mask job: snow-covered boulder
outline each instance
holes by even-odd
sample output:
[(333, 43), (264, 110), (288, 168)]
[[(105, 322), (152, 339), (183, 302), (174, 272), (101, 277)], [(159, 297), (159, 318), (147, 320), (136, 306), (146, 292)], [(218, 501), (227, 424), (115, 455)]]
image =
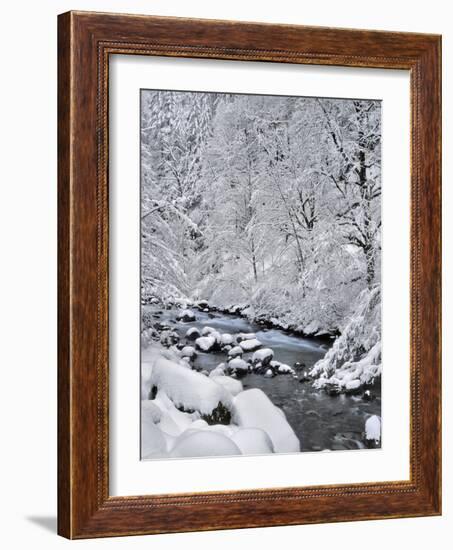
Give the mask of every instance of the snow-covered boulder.
[(252, 363), (255, 364), (259, 363), (263, 366), (269, 365), (272, 359), (273, 359), (274, 353), (272, 349), (268, 348), (264, 348), (257, 351), (255, 351), (252, 357)]
[(146, 329), (141, 332), (141, 344), (142, 348), (144, 348), (151, 344), (152, 341), (160, 339), (160, 336), (158, 332), (153, 327), (149, 327), (151, 328)]
[(222, 335), (221, 333), (221, 344), (224, 346), (233, 344), (233, 342), (234, 340), (232, 335), (227, 333), (223, 333)]
[(275, 374), (272, 368), (269, 368), (265, 371), (264, 376), (266, 378), (272, 378), (276, 375)]
[(269, 436), (273, 444), (276, 453), (300, 452), (300, 443), (296, 435), (283, 414), (270, 400), (262, 390), (255, 388), (240, 392), (233, 400), (233, 420), (239, 427), (246, 428), (258, 428), (264, 430)]
[(194, 457), (219, 456), (233, 456), (242, 454), (239, 447), (228, 437), (218, 432), (211, 430), (193, 430), (191, 433), (183, 434), (176, 442), (169, 454), (171, 458)]
[(140, 379), (141, 385), (141, 400), (145, 400), (149, 399), (152, 385), (151, 386), (152, 372), (152, 367), (153, 363), (146, 361), (142, 361), (141, 366), (141, 375)]
[(215, 339), (216, 346), (220, 347), (221, 345), (221, 335), (218, 331), (214, 330), (213, 331), (209, 333), (209, 337), (211, 337)]
[(295, 375), (295, 370), (290, 366), (286, 364), (276, 361), (271, 361), (270, 364), (271, 366), (277, 374), (290, 374)]
[[(159, 389), (155, 397), (151, 402), (155, 406), (159, 408), (161, 412), (161, 415), (156, 425), (162, 432), (168, 443), (171, 443), (172, 439), (179, 436), (183, 432), (189, 428), (194, 420), (199, 417), (199, 413), (189, 413), (178, 410), (173, 402), (168, 396), (164, 390)], [(147, 403), (142, 401), (142, 415), (143, 413), (144, 405)]]
[(274, 447), (271, 439), (267, 433), (263, 430), (258, 428), (241, 428), (234, 433), (231, 438), (240, 449), (243, 455), (248, 455), (269, 454), (274, 452)]
[(242, 383), (240, 381), (228, 376), (227, 377), (224, 372), (222, 375), (209, 376), (213, 381), (218, 384), (224, 388), (233, 396), (235, 396), (240, 393), (243, 389)]
[(245, 361), (242, 359), (238, 357), (235, 358), (230, 360), (227, 364), (227, 370), (231, 373), (235, 373), (235, 374), (240, 376), (244, 376), (248, 373), (249, 369), (249, 364)]
[(239, 344), (240, 346), (244, 352), (250, 352), (255, 350), (261, 347), (262, 345), (260, 341), (254, 338), (255, 339), (248, 339), (242, 340)]
[(251, 340), (256, 339), (256, 334), (254, 333), (238, 333), (236, 337), (236, 341), (239, 343), (244, 340)]
[(141, 425), (141, 458), (155, 458), (167, 456), (167, 444), (166, 439), (162, 431), (142, 412)]
[(215, 346), (216, 342), (215, 338), (211, 336), (204, 336), (200, 337), (195, 340), (195, 344), (197, 348), (198, 349), (202, 351), (207, 352), (211, 351), (214, 346)]
[(196, 317), (194, 312), (188, 309), (183, 309), (183, 310), (177, 312), (176, 318), (177, 320), (185, 322), (190, 322), (195, 321)]
[(380, 446), (381, 436), (381, 419), (378, 415), (373, 415), (366, 420), (365, 425), (364, 434), (365, 438), (365, 442), (367, 446), (372, 448), (376, 448)]
[(209, 375), (211, 377), (221, 376), (225, 376), (225, 367), (224, 363), (221, 363), (210, 372)]
[(169, 347), (176, 344), (179, 340), (179, 335), (174, 331), (170, 330), (166, 330), (161, 333), (160, 337), (160, 341), (163, 346)]
[(203, 415), (210, 415), (221, 403), (225, 409), (231, 408), (231, 395), (222, 387), (214, 382), (207, 376), (182, 366), (167, 359), (158, 353), (156, 356), (152, 365), (152, 370), (149, 382), (152, 388), (154, 386), (158, 388), (159, 392), (163, 391), (168, 398), (176, 407), (185, 411), (197, 411)]
[(196, 351), (194, 347), (190, 346), (185, 346), (181, 349), (180, 354), (182, 358), (186, 358), (194, 359), (196, 356)]
[(229, 358), (233, 358), (242, 356), (243, 352), (243, 350), (241, 346), (235, 346), (228, 351), (228, 356)]
[(349, 393), (354, 393), (360, 389), (361, 385), (361, 383), (359, 379), (353, 379), (345, 382), (344, 387), (346, 392)]
[(217, 330), (212, 327), (208, 326), (205, 326), (202, 330), (201, 334), (202, 336), (206, 336)]
[(195, 327), (192, 327), (188, 329), (185, 335), (185, 338), (188, 340), (194, 340), (201, 336), (199, 329)]

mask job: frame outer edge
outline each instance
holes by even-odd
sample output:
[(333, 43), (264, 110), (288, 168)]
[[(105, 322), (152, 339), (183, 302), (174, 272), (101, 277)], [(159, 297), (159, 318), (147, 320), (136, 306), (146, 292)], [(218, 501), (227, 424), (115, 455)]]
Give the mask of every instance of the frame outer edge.
[[(120, 498), (122, 505), (111, 510), (103, 490), (108, 480), (108, 464), (103, 464), (104, 449), (94, 432), (94, 425), (103, 426), (106, 420), (100, 399), (103, 393), (92, 391), (97, 378), (93, 368), (103, 346), (92, 334), (95, 318), (103, 327), (105, 296), (100, 297), (99, 276), (107, 242), (99, 231), (105, 222), (104, 218), (94, 219), (95, 202), (102, 205), (105, 198), (104, 191), (94, 193), (92, 185), (95, 173), (99, 184), (99, 155), (95, 171), (93, 161), (94, 143), (102, 143), (103, 130), (95, 122), (94, 90), (96, 67), (96, 48), (107, 38), (114, 37), (119, 44), (131, 37), (146, 41), (156, 25), (157, 43), (163, 35), (162, 55), (180, 55), (165, 39), (166, 26), (175, 25), (185, 44), (184, 19), (149, 17), (149, 26), (136, 25), (139, 16), (128, 16), (129, 27), (118, 28), (126, 16), (80, 12), (69, 12), (59, 16), (58, 27), (58, 111), (59, 117), (58, 140), (58, 254), (59, 262), (58, 285), (59, 300), (58, 389), (59, 394), (58, 445), (58, 533), (68, 538), (88, 538), (105, 536), (236, 528), (321, 522), (320, 514), (331, 506), (325, 496), (314, 500), (315, 511), (302, 518), (303, 499), (293, 506), (293, 519), (289, 520), (268, 514), (266, 499), (247, 499), (240, 504), (226, 498), (226, 505), (237, 515), (247, 501), (252, 502), (258, 516), (246, 523), (241, 519), (229, 517), (226, 521), (215, 520), (214, 503), (203, 503), (203, 493), (194, 494), (182, 507), (172, 505), (170, 495), (160, 495), (162, 506), (145, 497), (144, 507)], [(422, 66), (420, 103), (421, 115), (417, 132), (419, 136), (419, 153), (423, 160), (416, 181), (421, 193), (420, 205), (425, 206), (432, 198), (428, 211), (422, 213), (422, 261), (428, 264), (421, 272), (423, 308), (428, 319), (422, 327), (422, 334), (432, 327), (430, 342), (424, 341), (421, 354), (428, 363), (422, 377), (426, 385), (422, 386), (422, 437), (417, 439), (423, 450), (414, 457), (419, 464), (421, 476), (415, 475), (415, 488), (393, 492), (377, 491), (381, 508), (374, 513), (365, 511), (373, 492), (353, 501), (366, 506), (354, 514), (328, 513), (325, 522), (435, 515), (440, 513), (440, 243), (440, 36), (416, 35), (354, 30), (349, 31), (371, 46), (389, 51), (396, 41), (403, 58), (384, 58), (378, 51), (368, 64), (366, 56), (359, 55), (344, 62), (320, 57), (308, 50), (306, 61), (322, 65), (383, 66), (398, 68), (400, 64)], [(191, 32), (187, 42), (189, 50), (195, 51), (194, 57), (239, 58), (222, 47), (210, 47), (212, 55), (196, 51), (198, 41)], [(220, 41), (215, 25), (231, 27), (235, 22), (197, 20), (197, 24), (208, 33), (207, 43)], [(238, 23), (244, 32), (239, 41), (250, 40), (252, 49), (264, 25)], [(320, 39), (322, 35), (348, 31), (297, 26), (291, 28), (296, 34), (301, 30)], [(248, 50), (258, 53), (259, 58), (280, 61), (275, 50)], [(269, 25), (284, 46), (288, 40), (279, 34), (283, 27)], [(209, 518), (200, 522), (198, 506), (209, 510)], [(92, 303), (97, 300), (102, 305), (95, 315)], [(232, 49), (244, 52), (244, 44)], [(92, 252), (95, 241), (98, 247), (97, 253)], [(306, 39), (304, 49), (311, 48)], [(265, 510), (265, 517), (260, 517), (261, 509)]]
[(71, 100), (72, 92), (71, 79), (71, 37), (72, 17), (70, 12), (58, 16), (58, 168), (58, 333), (58, 498), (58, 521), (57, 530), (58, 534), (67, 538), (72, 538), (72, 509), (71, 496), (72, 492), (71, 473), (71, 439), (72, 435), (71, 422), (71, 345), (70, 330), (71, 326), (70, 297), (70, 238), (71, 156)]

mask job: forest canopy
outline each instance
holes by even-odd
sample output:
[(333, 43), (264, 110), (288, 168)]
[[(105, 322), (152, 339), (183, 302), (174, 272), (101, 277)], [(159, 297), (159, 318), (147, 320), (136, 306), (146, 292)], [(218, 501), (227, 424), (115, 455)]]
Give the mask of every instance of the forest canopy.
[(381, 104), (378, 100), (335, 99), (143, 90), (141, 94), (141, 163), (142, 299), (152, 296), (164, 301), (177, 298), (202, 299), (215, 306), (243, 305), (250, 317), (265, 316), (308, 332), (342, 330), (349, 323), (359, 296), (373, 292), (380, 284), (381, 227)]

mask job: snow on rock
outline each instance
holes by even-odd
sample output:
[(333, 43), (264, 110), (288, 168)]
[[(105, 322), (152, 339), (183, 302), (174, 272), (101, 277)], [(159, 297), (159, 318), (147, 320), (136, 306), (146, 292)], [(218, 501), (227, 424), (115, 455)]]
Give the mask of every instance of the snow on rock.
[(154, 423), (158, 423), (162, 417), (162, 411), (160, 407), (156, 404), (154, 400), (142, 400), (141, 404), (142, 418), (145, 417)]
[(246, 371), (246, 373), (249, 369), (249, 365), (247, 362), (240, 358), (236, 357), (228, 362), (227, 365), (228, 370), (241, 371)]
[(361, 387), (361, 383), (359, 379), (354, 379), (346, 382), (344, 386), (346, 391), (347, 392), (353, 392)]
[(242, 454), (237, 444), (233, 442), (230, 438), (223, 434), (213, 430), (193, 430), (191, 433), (183, 434), (176, 442), (173, 448), (169, 454), (170, 457), (195, 457), (218, 456), (233, 456)]
[(261, 342), (255, 338), (251, 339), (248, 339), (242, 340), (239, 344), (243, 351), (246, 352), (250, 352), (255, 350), (262, 346)]
[(184, 346), (181, 351), (180, 353), (182, 358), (183, 358), (187, 357), (192, 359), (195, 358), (196, 354), (196, 351), (194, 347), (190, 346)]
[(172, 436), (179, 436), (184, 431), (189, 428), (194, 419), (199, 417), (199, 413), (189, 413), (178, 410), (173, 402), (164, 390), (159, 389), (153, 403), (161, 410), (162, 414), (158, 424), (158, 426), (163, 432)]
[(228, 357), (230, 358), (234, 358), (240, 356), (242, 356), (243, 352), (243, 351), (242, 347), (238, 346), (236, 346), (234, 347), (228, 351)]
[(201, 350), (207, 352), (209, 351), (215, 346), (216, 342), (215, 338), (211, 336), (203, 336), (196, 339), (195, 342), (196, 347)]
[(368, 447), (377, 447), (380, 445), (381, 435), (381, 419), (378, 415), (373, 415), (366, 420), (365, 425), (365, 441)]
[(282, 413), (270, 400), (261, 389), (253, 388), (240, 393), (233, 399), (233, 420), (240, 428), (258, 428), (264, 430), (269, 436), (273, 444), (275, 452), (300, 452), (300, 443), (293, 430)]
[(257, 364), (255, 363), (260, 363), (264, 366), (270, 364), (271, 361), (274, 355), (274, 353), (272, 349), (268, 348), (264, 348), (257, 351), (255, 351), (252, 357), (252, 363)]
[(169, 347), (175, 344), (179, 341), (179, 336), (176, 331), (169, 330), (165, 330), (161, 333), (160, 340), (161, 344), (167, 347)]
[(225, 376), (222, 370), (222, 375), (215, 375), (210, 377), (213, 381), (221, 386), (229, 392), (233, 396), (235, 396), (244, 390), (241, 382), (229, 376)]
[(187, 322), (195, 321), (196, 317), (194, 312), (188, 309), (184, 309), (182, 310), (177, 312), (176, 317), (176, 319), (180, 321)]
[(141, 458), (153, 457), (154, 458), (167, 456), (167, 442), (163, 433), (156, 425), (153, 421), (142, 409), (141, 422)]
[(220, 403), (228, 409), (231, 407), (231, 396), (224, 388), (214, 382), (210, 378), (190, 369), (184, 367), (164, 357), (156, 350), (149, 382), (152, 388), (154, 385), (159, 391), (158, 396), (161, 390), (176, 407), (181, 408), (187, 411), (198, 411), (202, 414), (209, 415)]
[(381, 377), (381, 298), (380, 287), (376, 287), (371, 290), (366, 289), (360, 294), (355, 311), (349, 322), (330, 350), (326, 354), (324, 358), (316, 363), (310, 372), (310, 376), (318, 378), (313, 385), (318, 388), (338, 387), (338, 391), (356, 391), (362, 386), (370, 384)]
[(309, 335), (313, 335), (317, 333), (320, 329), (320, 325), (318, 321), (312, 321), (302, 329), (304, 334)]
[(271, 439), (265, 431), (259, 428), (241, 428), (234, 433), (231, 438), (236, 444), (244, 455), (265, 454), (274, 453), (274, 447)]
[(151, 390), (152, 366), (152, 362), (144, 361), (141, 364), (141, 399), (144, 400), (149, 399), (150, 394)]
[(221, 344), (224, 345), (229, 345), (233, 344), (233, 337), (232, 335), (227, 333), (223, 333), (222, 335), (221, 333)]
[(205, 326), (202, 330), (201, 334), (202, 336), (206, 336), (213, 332), (217, 332), (216, 331), (213, 327), (207, 326)]
[(200, 337), (200, 332), (196, 327), (192, 327), (188, 329), (185, 335), (185, 338), (189, 340), (194, 340)]
[(236, 337), (236, 341), (239, 343), (244, 340), (251, 340), (256, 339), (256, 334), (254, 333), (239, 333)]
[(265, 371), (264, 376), (266, 378), (271, 378), (275, 376), (273, 369), (269, 368)]
[(295, 374), (295, 370), (290, 366), (286, 364), (278, 362), (279, 361), (271, 361), (270, 364), (278, 374)]
[(215, 330), (209, 333), (209, 337), (211, 337), (215, 339), (215, 341), (216, 345), (220, 346), (221, 344), (221, 334), (217, 331)]
[(225, 376), (225, 364), (223, 363), (221, 363), (210, 372), (209, 375), (211, 377), (221, 376)]

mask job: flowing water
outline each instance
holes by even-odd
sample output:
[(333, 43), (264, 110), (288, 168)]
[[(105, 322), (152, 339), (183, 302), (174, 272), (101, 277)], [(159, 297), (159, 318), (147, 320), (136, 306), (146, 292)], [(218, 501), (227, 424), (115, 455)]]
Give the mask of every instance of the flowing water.
[[(272, 378), (266, 378), (261, 375), (250, 373), (241, 379), (244, 388), (261, 388), (274, 404), (281, 408), (300, 441), (302, 451), (338, 450), (363, 448), (362, 437), (365, 422), (369, 415), (381, 413), (381, 397), (379, 388), (372, 389), (373, 401), (367, 401), (358, 396), (343, 395), (337, 396), (330, 396), (323, 391), (314, 389), (311, 382), (301, 383), (290, 375), (279, 375)], [(296, 371), (299, 377), (320, 359), (324, 356), (330, 345), (325, 340), (304, 338), (276, 329), (267, 329), (238, 316), (214, 312), (210, 313), (195, 311), (196, 318), (194, 322), (176, 322), (176, 310), (161, 310), (152, 305), (143, 308), (153, 313), (156, 320), (170, 325), (182, 338), (190, 327), (196, 327), (201, 330), (206, 326), (210, 326), (222, 333), (236, 334), (240, 332), (254, 332), (261, 343), (274, 351), (274, 360), (293, 366), (297, 362), (305, 365), (305, 368)], [(226, 353), (222, 352), (198, 353), (194, 366), (210, 371), (220, 363), (226, 361)], [(243, 354), (244, 360), (253, 354)]]

